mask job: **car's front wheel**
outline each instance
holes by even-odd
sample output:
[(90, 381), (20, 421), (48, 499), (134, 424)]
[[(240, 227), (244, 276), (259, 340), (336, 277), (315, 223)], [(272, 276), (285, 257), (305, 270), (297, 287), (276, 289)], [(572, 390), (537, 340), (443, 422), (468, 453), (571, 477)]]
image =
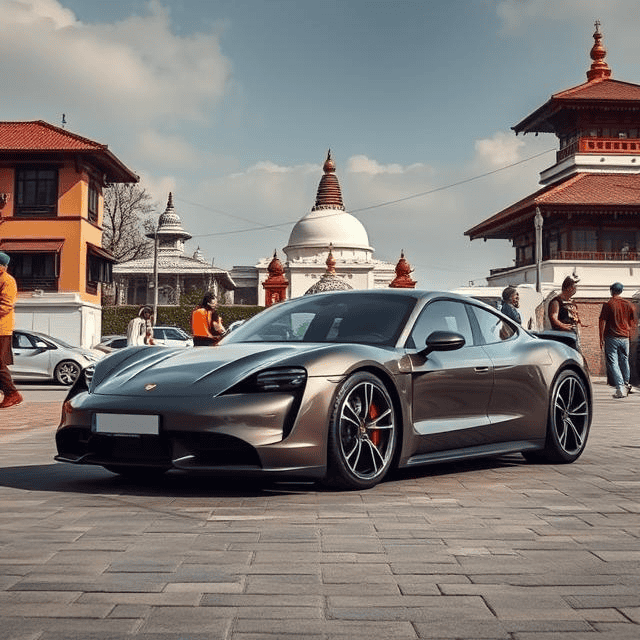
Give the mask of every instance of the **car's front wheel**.
[(74, 361), (69, 360), (60, 362), (55, 368), (54, 373), (54, 377), (57, 382), (62, 385), (69, 386), (73, 384), (80, 374), (81, 368), (79, 364)]
[(533, 452), (526, 456), (530, 460), (540, 460), (553, 463), (570, 463), (576, 460), (583, 452), (587, 441), (591, 420), (591, 411), (587, 389), (582, 379), (577, 373), (568, 370), (560, 373), (551, 391), (546, 441), (544, 449), (539, 452)]
[(329, 425), (328, 446), (328, 465), (326, 483), (331, 486), (344, 489), (366, 489), (372, 487), (383, 479), (391, 466), (398, 438), (398, 428), (392, 399), (385, 386), (379, 378), (369, 372), (358, 372), (350, 377), (342, 384), (335, 401)]

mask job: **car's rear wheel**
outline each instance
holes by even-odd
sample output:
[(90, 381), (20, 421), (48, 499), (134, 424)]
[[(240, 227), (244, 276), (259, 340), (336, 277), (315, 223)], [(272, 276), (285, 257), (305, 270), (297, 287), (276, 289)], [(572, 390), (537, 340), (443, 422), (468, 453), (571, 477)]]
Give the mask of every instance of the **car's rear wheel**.
[(55, 368), (54, 373), (54, 377), (57, 382), (62, 385), (69, 386), (73, 384), (80, 374), (81, 368), (79, 364), (74, 361), (69, 360), (58, 363)]
[(342, 385), (337, 395), (330, 420), (328, 442), (328, 467), (325, 482), (331, 486), (344, 489), (367, 489), (381, 481), (387, 473), (392, 463), (398, 437), (398, 430), (393, 402), (385, 386), (379, 378), (369, 372), (358, 372), (347, 379)]
[(556, 463), (570, 463), (579, 458), (585, 448), (591, 421), (591, 413), (587, 389), (582, 379), (577, 373), (568, 370), (560, 373), (554, 384), (550, 398), (549, 412), (545, 447), (541, 452), (529, 452), (525, 457), (529, 460)]

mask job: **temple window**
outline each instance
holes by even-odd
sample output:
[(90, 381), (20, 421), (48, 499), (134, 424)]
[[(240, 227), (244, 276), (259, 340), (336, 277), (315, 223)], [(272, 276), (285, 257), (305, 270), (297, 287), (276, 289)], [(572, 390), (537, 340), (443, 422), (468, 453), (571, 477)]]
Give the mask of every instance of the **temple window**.
[(575, 251), (597, 251), (597, 238), (595, 229), (572, 229), (572, 249)]

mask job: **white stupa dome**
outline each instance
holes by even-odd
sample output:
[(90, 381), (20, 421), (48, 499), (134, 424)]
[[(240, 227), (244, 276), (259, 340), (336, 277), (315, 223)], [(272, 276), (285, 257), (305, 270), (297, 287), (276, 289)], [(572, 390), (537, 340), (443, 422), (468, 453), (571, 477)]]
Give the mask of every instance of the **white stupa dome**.
[(286, 250), (290, 248), (307, 247), (320, 247), (324, 248), (331, 244), (336, 248), (349, 248), (370, 249), (367, 231), (359, 220), (347, 212), (335, 209), (314, 210), (296, 223), (291, 232)]
[(354, 216), (345, 211), (339, 183), (335, 171), (335, 165), (329, 152), (323, 168), (324, 173), (319, 185), (315, 204), (311, 212), (298, 221), (292, 229), (287, 246), (284, 250), (288, 256), (291, 251), (307, 248), (325, 248), (331, 244), (336, 249), (356, 249), (371, 251), (367, 231), (361, 222)]

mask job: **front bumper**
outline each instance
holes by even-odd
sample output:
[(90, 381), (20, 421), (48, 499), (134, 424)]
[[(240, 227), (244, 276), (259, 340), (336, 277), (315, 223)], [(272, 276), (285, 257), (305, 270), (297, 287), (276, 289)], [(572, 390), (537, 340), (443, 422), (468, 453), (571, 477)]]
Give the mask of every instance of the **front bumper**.
[[(213, 474), (270, 475), (311, 478), (323, 478), (326, 472), (327, 427), (336, 384), (325, 378), (309, 378), (300, 402), (291, 393), (264, 393), (188, 398), (131, 396), (111, 396), (81, 392), (65, 401), (60, 425), (56, 433), (57, 461), (111, 467), (143, 467), (205, 472)], [(159, 435), (143, 435), (132, 433), (107, 434), (95, 432), (95, 413), (159, 415)]]

